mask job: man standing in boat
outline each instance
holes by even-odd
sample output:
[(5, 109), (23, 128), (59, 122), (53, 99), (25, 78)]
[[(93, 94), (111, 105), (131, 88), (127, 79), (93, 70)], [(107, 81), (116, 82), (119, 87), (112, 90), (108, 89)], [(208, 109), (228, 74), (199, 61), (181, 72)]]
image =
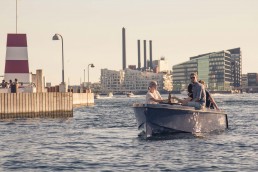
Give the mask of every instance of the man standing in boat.
[(146, 104), (157, 104), (161, 102), (163, 102), (163, 100), (161, 96), (160, 95), (160, 94), (157, 89), (157, 82), (155, 81), (151, 81), (149, 84), (148, 91), (146, 95)]
[(192, 84), (193, 99), (187, 103), (187, 106), (196, 107), (194, 108), (201, 110), (199, 109), (203, 109), (205, 108), (206, 100), (206, 95), (204, 85), (202, 85), (202, 84), (198, 82), (197, 74), (195, 73), (191, 73), (190, 78), (193, 85)]

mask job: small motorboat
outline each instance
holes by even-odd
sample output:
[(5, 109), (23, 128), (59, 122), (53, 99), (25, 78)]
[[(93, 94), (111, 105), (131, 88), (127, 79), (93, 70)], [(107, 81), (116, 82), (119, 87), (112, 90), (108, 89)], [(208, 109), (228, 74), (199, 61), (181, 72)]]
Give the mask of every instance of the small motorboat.
[(94, 97), (94, 99), (99, 99), (100, 97), (100, 95), (99, 94), (95, 94)]
[(146, 138), (147, 138), (160, 133), (194, 133), (192, 134), (201, 133), (207, 133), (215, 131), (222, 131), (228, 128), (228, 123), (227, 114), (222, 111), (214, 110), (213, 109), (197, 110), (193, 107), (183, 106), (179, 104), (176, 103), (172, 104), (133, 104), (133, 107), (137, 123), (138, 130), (142, 130)]
[(128, 98), (129, 97), (133, 97), (135, 95), (131, 92), (130, 92), (126, 94)]
[(111, 97), (109, 98), (113, 97), (113, 93), (111, 92), (110, 91), (107, 95), (107, 97)]

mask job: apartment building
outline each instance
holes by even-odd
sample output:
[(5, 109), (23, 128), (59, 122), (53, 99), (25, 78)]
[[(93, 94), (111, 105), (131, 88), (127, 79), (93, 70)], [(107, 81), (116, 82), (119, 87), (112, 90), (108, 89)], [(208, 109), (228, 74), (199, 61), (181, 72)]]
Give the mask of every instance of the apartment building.
[(116, 71), (112, 70), (105, 69), (101, 69), (101, 83), (102, 91), (106, 93), (107, 92), (111, 92), (119, 94), (124, 93), (130, 92), (137, 93), (146, 93), (147, 91), (149, 82), (153, 80), (157, 81), (158, 85), (158, 90), (162, 92), (171, 91), (172, 89), (172, 75), (169, 73), (155, 73), (147, 71), (143, 71), (143, 72), (126, 68), (125, 70)]
[(217, 52), (208, 53), (199, 55), (198, 56), (190, 57), (190, 60), (173, 66), (173, 90), (176, 91), (185, 90), (190, 81), (189, 77), (192, 72), (198, 73), (198, 78), (204, 80), (206, 84), (206, 87), (213, 91), (228, 91), (232, 89), (241, 85), (242, 68), (241, 51), (239, 47), (235, 49), (225, 50)]

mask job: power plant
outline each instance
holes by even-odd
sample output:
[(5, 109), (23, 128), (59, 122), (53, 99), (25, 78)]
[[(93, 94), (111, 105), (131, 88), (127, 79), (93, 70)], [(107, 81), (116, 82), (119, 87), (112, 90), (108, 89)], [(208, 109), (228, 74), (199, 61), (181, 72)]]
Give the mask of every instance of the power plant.
[[(137, 69), (141, 71), (146, 71), (148, 69), (153, 70), (153, 66), (152, 51), (152, 40), (149, 40), (149, 52), (150, 62), (151, 63), (147, 64), (147, 49), (146, 40), (143, 40), (143, 45), (144, 49), (143, 50), (144, 56), (143, 69), (141, 66), (141, 45), (140, 40), (137, 40), (138, 58), (138, 65)], [(124, 27), (122, 29), (122, 69), (125, 70), (126, 68), (126, 31)], [(136, 66), (135, 67), (136, 69)]]

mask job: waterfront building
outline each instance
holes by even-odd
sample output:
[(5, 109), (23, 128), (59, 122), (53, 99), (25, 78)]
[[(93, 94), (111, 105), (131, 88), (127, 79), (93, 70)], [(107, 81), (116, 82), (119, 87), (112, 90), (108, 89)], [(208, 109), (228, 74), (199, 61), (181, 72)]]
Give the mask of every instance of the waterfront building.
[(242, 88), (244, 88), (248, 87), (248, 81), (247, 74), (242, 74), (242, 78), (241, 83)]
[(105, 69), (101, 69), (101, 75), (100, 79), (102, 90), (103, 93), (112, 92), (110, 91), (122, 92), (123, 88), (122, 89), (122, 84), (124, 80), (124, 71), (122, 70), (118, 71)]
[(230, 52), (231, 56), (231, 67), (232, 73), (231, 77), (232, 81), (232, 86), (236, 88), (241, 86), (241, 79), (242, 75), (241, 77), (242, 71), (242, 56), (241, 49), (240, 48), (236, 48), (232, 49), (226, 50)]
[(186, 89), (188, 85), (190, 80), (189, 78), (191, 73), (199, 71), (197, 69), (197, 64), (196, 59), (193, 59), (173, 66), (173, 91), (180, 91)]
[(95, 82), (97, 83), (92, 83), (91, 86), (92, 92), (95, 93), (100, 93), (101, 91), (101, 83), (99, 82)]
[(243, 92), (254, 93), (254, 92), (257, 93), (258, 91), (258, 73), (246, 73), (248, 74), (243, 74), (242, 77), (241, 88)]
[(162, 57), (158, 60), (153, 60), (152, 63), (152, 67), (153, 69), (157, 69), (156, 71), (157, 73), (161, 72), (165, 72), (168, 73), (171, 69), (170, 70), (167, 62), (165, 58), (166, 57)]
[(172, 89), (172, 75), (169, 73), (155, 73), (147, 71), (143, 71), (143, 72), (126, 68), (125, 70), (116, 71), (112, 70), (105, 69), (101, 69), (101, 85), (102, 91), (103, 93), (112, 92), (116, 94), (120, 94), (129, 92), (140, 93), (146, 93), (147, 91), (148, 86), (149, 82), (153, 80), (157, 81), (158, 85), (158, 90), (162, 92), (169, 91), (173, 90)]
[(199, 56), (190, 57), (190, 60), (173, 66), (173, 85), (174, 91), (186, 90), (188, 85), (190, 81), (189, 75), (193, 72), (198, 73), (198, 78), (205, 81), (206, 87), (213, 91), (228, 91), (235, 87), (239, 87), (241, 82), (241, 71), (242, 73), (241, 65), (242, 67), (241, 58), (241, 53), (240, 48), (235, 48), (237, 49), (226, 50), (198, 55)]
[(209, 73), (208, 88), (213, 91), (228, 91), (232, 89), (231, 87), (232, 83), (232, 77), (230, 52), (228, 51), (221, 51), (221, 52), (210, 54), (209, 63)]
[(248, 85), (249, 87), (252, 86), (258, 86), (258, 73), (248, 73), (247, 76)]

